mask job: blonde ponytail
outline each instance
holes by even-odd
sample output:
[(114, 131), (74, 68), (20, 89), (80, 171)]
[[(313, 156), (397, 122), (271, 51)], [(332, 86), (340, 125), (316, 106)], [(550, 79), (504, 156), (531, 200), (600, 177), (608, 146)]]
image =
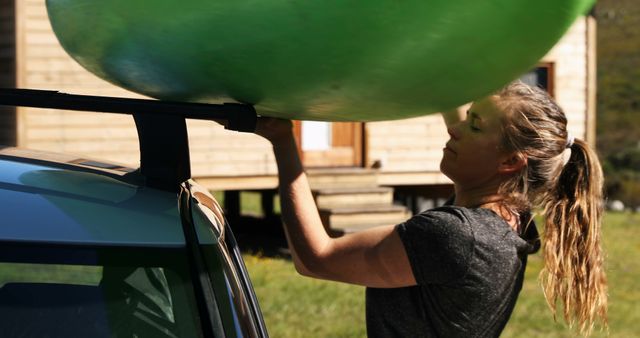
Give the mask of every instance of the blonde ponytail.
[(603, 264), (603, 253), (601, 247), (601, 219), (603, 210), (602, 201), (603, 177), (601, 168), (596, 156), (586, 143), (576, 139), (571, 149), (571, 156), (562, 171), (554, 187), (543, 197), (544, 203), (545, 222), (543, 244), (545, 267), (540, 275), (547, 301), (555, 316), (558, 301), (562, 302), (564, 319), (571, 325), (577, 324), (581, 334), (588, 335), (592, 332), (595, 323), (599, 320), (606, 326), (607, 320), (607, 282)]
[[(603, 264), (600, 233), (603, 208), (603, 174), (597, 155), (585, 142), (571, 137), (567, 130), (567, 121), (564, 112), (545, 91), (516, 81), (495, 94), (497, 106), (507, 114), (503, 122), (503, 150), (518, 152), (527, 158), (527, 163), (523, 170), (503, 182), (500, 191), (513, 209), (520, 212), (543, 207), (545, 216), (545, 225), (543, 235), (543, 252), (546, 266), (541, 274), (541, 280), (547, 301), (555, 316), (560, 301), (563, 318), (572, 326), (577, 324), (579, 332), (584, 335), (589, 335), (597, 322), (607, 325), (607, 282)], [(565, 156), (570, 150), (568, 161)]]

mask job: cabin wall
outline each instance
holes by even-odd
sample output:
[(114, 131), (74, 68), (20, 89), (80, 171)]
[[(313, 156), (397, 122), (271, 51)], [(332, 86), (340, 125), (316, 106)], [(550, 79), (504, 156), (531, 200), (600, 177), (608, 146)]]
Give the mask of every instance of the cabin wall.
[(190, 139), (192, 173), (194, 177), (227, 176), (231, 177), (246, 176), (258, 176), (277, 175), (277, 170), (274, 157), (270, 143), (260, 137), (253, 134), (228, 131), (212, 122), (205, 121), (189, 120), (188, 124)]
[[(82, 112), (29, 108), (20, 107), (18, 111), (18, 146), (34, 149), (69, 153), (92, 158), (105, 159), (136, 166), (139, 161), (138, 145), (133, 120), (130, 116), (111, 114), (95, 114)], [(17, 12), (16, 21), (18, 41), (17, 86), (21, 88), (56, 90), (70, 93), (98, 95), (135, 96), (99, 79), (86, 71), (67, 55), (59, 44), (50, 26), (44, 0), (22, 0), (17, 2)]]
[[(443, 148), (448, 139), (445, 125), (440, 115), (436, 114), (412, 119), (367, 123), (366, 127), (367, 143), (366, 166), (379, 166), (383, 176), (398, 178), (397, 173), (438, 172)], [(587, 18), (579, 18), (561, 40), (540, 62), (553, 63), (554, 73), (553, 80), (555, 97), (560, 105), (566, 112), (569, 122), (569, 130), (575, 137), (585, 138), (587, 125), (588, 79), (587, 54), (588, 50), (587, 39)], [(411, 180), (402, 184), (437, 184), (448, 181), (442, 174), (410, 176)], [(393, 180), (381, 178), (387, 184), (393, 184)]]
[(448, 137), (443, 119), (438, 113), (426, 116), (401, 120), (367, 123), (366, 128), (368, 154), (366, 158), (368, 166), (377, 166), (384, 172), (405, 172), (438, 171), (443, 147)]
[[(10, 88), (15, 87), (16, 36), (15, 19), (15, 0), (0, 0), (0, 87)], [(0, 106), (0, 145), (16, 145), (16, 119), (15, 108), (12, 107)]]
[(571, 28), (560, 41), (542, 60), (544, 62), (552, 62), (554, 65), (555, 77), (554, 81), (555, 92), (554, 94), (557, 101), (564, 110), (569, 122), (569, 132), (578, 138), (585, 139), (587, 135), (588, 99), (588, 87), (589, 81), (588, 62), (588, 34), (587, 27), (588, 17), (582, 17), (575, 22)]

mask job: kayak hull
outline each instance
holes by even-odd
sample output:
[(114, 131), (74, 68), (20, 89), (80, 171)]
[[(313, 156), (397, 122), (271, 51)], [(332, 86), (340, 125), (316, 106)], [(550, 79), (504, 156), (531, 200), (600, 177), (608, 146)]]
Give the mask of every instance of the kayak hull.
[(574, 20), (592, 6), (593, 0), (418, 0), (396, 1), (386, 0), (348, 1), (164, 0), (46, 0), (53, 29), (65, 50), (84, 67), (101, 78), (126, 89), (159, 99), (214, 103), (235, 101), (254, 105), (259, 114), (284, 118), (331, 121), (369, 121), (398, 119), (427, 114), (451, 108), (489, 94), (531, 68), (558, 41)]

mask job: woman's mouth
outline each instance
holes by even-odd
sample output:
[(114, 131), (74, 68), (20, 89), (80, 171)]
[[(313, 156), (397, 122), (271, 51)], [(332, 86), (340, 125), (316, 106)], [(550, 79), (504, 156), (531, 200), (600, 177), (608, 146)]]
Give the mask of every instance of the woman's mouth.
[(449, 145), (450, 144), (446, 144), (445, 147), (444, 149), (443, 147), (443, 151), (445, 151), (446, 153), (446, 151), (450, 152), (454, 154), (457, 154), (456, 151), (453, 150)]

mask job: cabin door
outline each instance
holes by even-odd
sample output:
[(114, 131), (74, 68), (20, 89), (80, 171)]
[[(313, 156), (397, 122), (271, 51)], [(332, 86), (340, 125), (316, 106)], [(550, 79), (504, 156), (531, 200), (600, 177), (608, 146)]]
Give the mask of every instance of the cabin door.
[(307, 167), (357, 167), (362, 166), (362, 123), (356, 122), (328, 122), (306, 121), (294, 121), (294, 129), (299, 146), (303, 163)]

